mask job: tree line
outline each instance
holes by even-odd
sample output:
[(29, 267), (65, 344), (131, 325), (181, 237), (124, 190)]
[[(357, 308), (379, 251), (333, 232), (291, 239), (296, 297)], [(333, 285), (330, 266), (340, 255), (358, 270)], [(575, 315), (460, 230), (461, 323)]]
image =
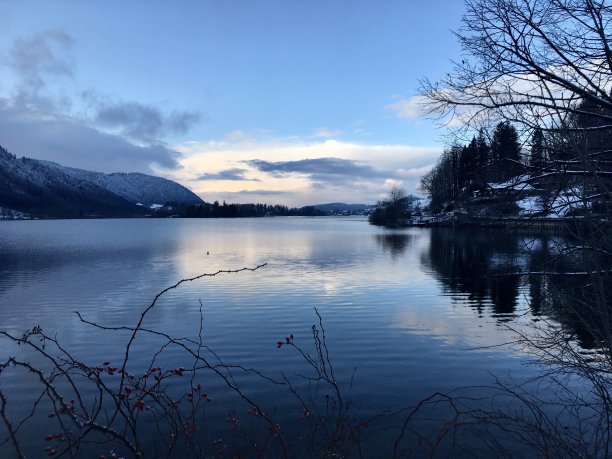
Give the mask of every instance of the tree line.
[(545, 127), (536, 126), (520, 135), (516, 127), (508, 120), (498, 122), (490, 136), (485, 128), (480, 128), (467, 145), (456, 143), (445, 149), (435, 166), (421, 178), (420, 189), (429, 196), (431, 211), (441, 211), (455, 201), (469, 199), (476, 192), (483, 192), (489, 183), (501, 184), (515, 177), (515, 182), (528, 183), (550, 193), (574, 186), (580, 187), (582, 196), (591, 196), (596, 198), (588, 205), (596, 210), (601, 207), (603, 195), (597, 190), (598, 186), (593, 180), (593, 174), (597, 175), (599, 185), (607, 189), (612, 171), (612, 127), (609, 120), (612, 115), (612, 110), (587, 100), (581, 100), (575, 104), (576, 111), (568, 115), (562, 125)]
[(250, 203), (244, 204), (234, 203), (230, 203), (214, 201), (213, 203), (204, 202), (203, 204), (192, 205), (188, 205), (181, 203), (168, 203), (166, 207), (155, 214), (161, 217), (172, 215), (189, 218), (234, 218), (257, 217), (280, 216), (320, 216), (327, 215), (327, 213), (312, 206), (306, 206), (298, 208), (292, 208), (282, 205), (272, 205), (257, 203)]
[(432, 210), (440, 210), (445, 203), (456, 199), (463, 193), (471, 193), (477, 190), (481, 190), (488, 182), (503, 182), (521, 173), (522, 169), (521, 158), (521, 147), (517, 131), (507, 120), (497, 124), (490, 139), (485, 129), (480, 129), (477, 136), (473, 136), (472, 140), (466, 145), (455, 143), (445, 150), (434, 167), (420, 179), (420, 188), (428, 194), (430, 198)]

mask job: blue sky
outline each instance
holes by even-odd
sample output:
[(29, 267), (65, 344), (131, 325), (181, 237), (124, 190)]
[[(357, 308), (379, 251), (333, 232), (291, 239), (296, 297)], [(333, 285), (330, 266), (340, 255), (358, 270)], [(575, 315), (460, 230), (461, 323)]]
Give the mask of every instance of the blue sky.
[(442, 131), (418, 112), (418, 78), (438, 79), (451, 69), (451, 59), (458, 59), (461, 51), (451, 31), (459, 28), (464, 6), (461, 0), (345, 1), (290, 0), (232, 1), (0, 1), (0, 143), (15, 154), (56, 161), (66, 165), (100, 171), (139, 171), (175, 179), (209, 201), (284, 203), (298, 205), (337, 201), (370, 203), (382, 198), (394, 183), (414, 193), (420, 175), (432, 165), (443, 148)]

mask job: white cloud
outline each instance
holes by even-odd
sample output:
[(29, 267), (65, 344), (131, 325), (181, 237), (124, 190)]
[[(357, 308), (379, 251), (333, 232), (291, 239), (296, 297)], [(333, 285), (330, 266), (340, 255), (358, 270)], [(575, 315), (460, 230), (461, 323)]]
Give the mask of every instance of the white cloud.
[[(516, 126), (532, 127), (537, 124), (541, 127), (555, 127), (581, 99), (577, 87), (591, 93), (590, 83), (595, 81), (600, 89), (609, 92), (612, 88), (612, 77), (609, 72), (601, 72), (603, 61), (596, 59), (591, 61), (569, 65), (561, 64), (551, 64), (544, 70), (551, 78), (543, 78), (541, 74), (532, 72), (505, 72), (487, 77), (485, 85), (478, 79), (469, 84), (450, 76), (442, 80), (432, 87), (428, 97), (421, 96), (386, 106), (407, 119), (420, 104), (423, 109), (426, 101), (428, 109), (423, 112), (438, 118), (438, 123), (446, 127), (451, 127), (457, 132), (468, 132), (472, 129), (495, 124), (501, 120), (512, 120)], [(582, 69), (577, 73), (576, 68)]]
[(384, 181), (384, 186), (390, 189), (394, 187), (402, 187), (403, 185), (403, 181), (394, 179), (388, 179)]
[[(364, 144), (327, 139), (315, 142), (311, 139), (277, 138), (270, 137), (255, 139), (245, 136), (226, 136), (221, 140), (213, 140), (206, 142), (189, 142), (172, 146), (181, 153), (178, 169), (158, 171), (188, 186), (206, 200), (226, 200), (230, 202), (256, 201), (297, 206), (335, 201), (373, 203), (387, 195), (390, 183), (401, 183), (409, 193), (416, 193), (420, 176), (434, 164), (441, 151), (438, 147), (420, 147), (394, 144)], [(223, 177), (239, 168), (246, 180), (214, 180), (214, 176)], [(210, 180), (196, 180), (206, 174)]]
[(414, 96), (407, 99), (401, 99), (393, 103), (386, 106), (385, 108), (394, 112), (398, 117), (411, 120), (420, 118), (426, 115), (426, 113), (423, 106), (426, 100), (423, 96)]
[(336, 129), (330, 129), (322, 127), (315, 131), (314, 135), (315, 137), (330, 138), (338, 137), (342, 135), (343, 131)]

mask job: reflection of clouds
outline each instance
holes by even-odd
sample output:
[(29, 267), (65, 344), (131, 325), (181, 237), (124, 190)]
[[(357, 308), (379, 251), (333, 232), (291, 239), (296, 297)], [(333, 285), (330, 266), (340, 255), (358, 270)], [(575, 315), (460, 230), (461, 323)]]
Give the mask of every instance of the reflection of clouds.
[[(1, 229), (0, 241), (5, 250), (0, 255), (0, 322), (6, 330), (23, 330), (36, 324), (48, 329), (60, 331), (63, 340), (75, 340), (77, 349), (90, 345), (92, 338), (86, 335), (92, 330), (79, 323), (74, 314), (75, 309), (82, 311), (88, 319), (109, 325), (126, 325), (134, 323), (139, 312), (159, 289), (176, 279), (175, 267), (171, 260), (177, 245), (169, 229), (170, 220), (151, 225), (152, 221), (142, 219), (108, 220), (51, 220), (12, 222)], [(19, 314), (15, 313), (15, 305), (19, 305)]]
[(323, 281), (323, 290), (327, 296), (335, 296), (341, 291), (342, 287), (342, 282), (338, 279), (325, 278)]
[(377, 239), (380, 229), (367, 224), (364, 218), (286, 218), (219, 220), (214, 219), (185, 221), (181, 223), (181, 236), (177, 255), (181, 276), (187, 277), (219, 267), (232, 267), (268, 263), (260, 282), (274, 289), (283, 284), (297, 288), (301, 285), (308, 287), (316, 286), (329, 294), (339, 294), (352, 286), (377, 287), (387, 285), (411, 285), (427, 277), (419, 267), (419, 256), (428, 244), (429, 236), (427, 230), (413, 230), (399, 236), (405, 248), (394, 256), (393, 261), (397, 266), (390, 266), (388, 254), (381, 250)]
[[(43, 315), (43, 321), (53, 320), (63, 339), (96, 358), (100, 348), (90, 344), (101, 342), (111, 348), (121, 345), (118, 341), (102, 342), (106, 337), (81, 326), (73, 319), (72, 310), (78, 307), (88, 318), (110, 325), (133, 323), (139, 313), (159, 290), (181, 279), (222, 269), (233, 269), (267, 262), (268, 266), (254, 273), (229, 274), (185, 284), (164, 296), (147, 319), (147, 326), (192, 339), (198, 331), (200, 299), (203, 305), (207, 343), (234, 363), (244, 363), (251, 367), (281, 370), (277, 358), (256, 350), (273, 348), (278, 332), (308, 333), (308, 326), (315, 321), (313, 306), (319, 307), (334, 343), (334, 350), (340, 349), (338, 364), (352, 368), (356, 364), (366, 367), (364, 374), (374, 368), (366, 383), (378, 384), (381, 372), (401, 372), (400, 384), (413, 373), (435, 377), (434, 367), (443, 368), (455, 365), (463, 372), (463, 362), (478, 368), (489, 368), (490, 360), (473, 358), (464, 349), (498, 344), (509, 339), (490, 309), (479, 312), (473, 308), (466, 294), (446, 295), (441, 281), (423, 270), (419, 259), (430, 250), (430, 229), (410, 228), (399, 233), (402, 248), (393, 257), (382, 244), (392, 233), (367, 224), (364, 218), (183, 219), (82, 222), (93, 227), (105, 225), (116, 230), (101, 247), (110, 249), (112, 241), (118, 245), (103, 267), (97, 258), (90, 271), (74, 272), (75, 265), (53, 265), (40, 284), (11, 287), (1, 321), (16, 330), (25, 329), (22, 324)], [(41, 222), (42, 226), (58, 225), (54, 237), (65, 237), (64, 222)], [(123, 251), (122, 247), (144, 245), (143, 253)], [(15, 318), (13, 304), (24, 304), (24, 313)], [(141, 343), (145, 349), (154, 339), (143, 336)], [(121, 233), (127, 230), (133, 239), (121, 240)], [(169, 354), (166, 362), (175, 362), (174, 356)], [(43, 310), (38, 306), (42, 302), (49, 305)], [(67, 318), (73, 322), (57, 325)], [(61, 293), (50, 290), (54, 285)]]
[[(516, 334), (504, 327), (496, 326), (497, 318), (489, 313), (482, 314), (475, 309), (467, 307), (467, 299), (452, 299), (440, 292), (429, 297), (427, 304), (412, 304), (395, 313), (392, 319), (392, 328), (399, 329), (415, 335), (432, 336), (449, 346), (456, 346), (460, 348), (485, 348), (516, 339)], [(528, 325), (529, 318), (526, 316), (513, 322), (513, 327), (519, 329)], [(449, 301), (453, 307), (449, 309)], [(521, 308), (525, 307), (524, 303)]]
[[(439, 277), (426, 272), (419, 261), (431, 251), (430, 230), (413, 228), (397, 232), (389, 232), (367, 224), (364, 218), (307, 218), (152, 220), (82, 222), (86, 226), (108, 225), (103, 238), (81, 255), (75, 252), (71, 262), (48, 265), (48, 271), (40, 274), (62, 292), (53, 305), (67, 297), (63, 314), (72, 312), (70, 297), (82, 298), (89, 317), (109, 323), (118, 323), (139, 310), (156, 291), (181, 279), (221, 269), (233, 269), (268, 263), (260, 272), (224, 276), (184, 285), (167, 297), (153, 315), (161, 326), (178, 327), (179, 316), (200, 306), (197, 300), (216, 302), (223, 311), (241, 308), (248, 317), (257, 318), (263, 311), (273, 309), (290, 320), (295, 320), (295, 314), (305, 314), (310, 322), (313, 306), (320, 306), (339, 314), (355, 311), (350, 319), (343, 315), (342, 320), (353, 322), (366, 320), (366, 331), (372, 321), (379, 321), (392, 328), (416, 335), (430, 336), (450, 345), (471, 347), (484, 346), (500, 342), (497, 311), (491, 309), (493, 302), (490, 296), (484, 299), (480, 310), (471, 296), (441, 282)], [(51, 230), (46, 232), (47, 243), (53, 245), (53, 237), (64, 238), (66, 248), (80, 247), (77, 236), (65, 240), (64, 222), (29, 222), (33, 225), (57, 226), (54, 237)], [(17, 303), (16, 297), (26, 298), (24, 291), (36, 297), (26, 301), (29, 305), (48, 300), (53, 294), (10, 286), (10, 304)], [(41, 311), (33, 307), (26, 316), (30, 319)], [(73, 290), (87, 285), (86, 292), (76, 294)], [(78, 230), (75, 222), (74, 230), (87, 240), (87, 233)], [(524, 308), (524, 302), (519, 294), (518, 309)], [(116, 273), (124, 277), (117, 284)], [(27, 267), (16, 267), (21, 271), (32, 270)]]

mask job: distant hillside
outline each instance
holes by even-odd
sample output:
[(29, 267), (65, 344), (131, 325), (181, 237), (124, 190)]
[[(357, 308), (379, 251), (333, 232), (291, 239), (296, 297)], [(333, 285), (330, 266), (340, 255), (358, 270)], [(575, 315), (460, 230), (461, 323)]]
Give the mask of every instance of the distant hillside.
[(135, 203), (140, 203), (147, 206), (169, 202), (183, 202), (187, 204), (199, 204), (203, 202), (199, 197), (177, 183), (157, 177), (134, 173), (128, 174), (119, 173), (106, 174), (65, 167), (55, 163), (27, 158), (18, 158), (0, 146), (0, 207), (42, 218), (120, 217), (140, 216), (149, 210)]
[(107, 174), (66, 167), (53, 162), (41, 161), (50, 167), (60, 170), (73, 177), (91, 182), (133, 203), (139, 203), (149, 207), (154, 204), (164, 204), (170, 202), (186, 204), (200, 204), (204, 203), (197, 195), (181, 185), (171, 180), (139, 173), (113, 173)]
[(369, 211), (373, 206), (364, 204), (356, 204), (334, 203), (328, 203), (326, 204), (318, 204), (313, 206), (314, 208), (322, 211), (328, 213), (334, 214), (347, 212), (348, 213), (361, 213)]

